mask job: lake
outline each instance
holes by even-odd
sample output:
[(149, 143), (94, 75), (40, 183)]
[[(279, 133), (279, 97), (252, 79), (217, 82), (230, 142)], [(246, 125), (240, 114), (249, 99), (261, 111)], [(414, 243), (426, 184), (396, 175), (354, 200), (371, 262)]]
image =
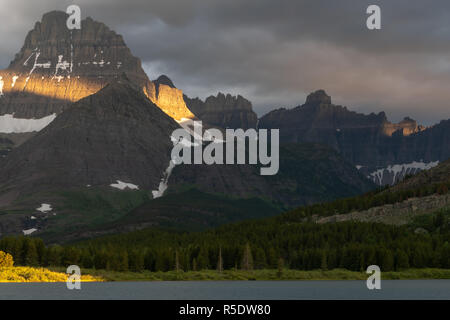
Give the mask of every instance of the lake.
[(127, 299), (186, 300), (261, 300), (336, 299), (439, 299), (450, 300), (450, 280), (381, 280), (381, 290), (368, 290), (365, 281), (220, 281), (146, 282), (123, 282), (81, 283), (81, 290), (68, 290), (65, 283), (0, 283), (0, 300), (12, 299)]

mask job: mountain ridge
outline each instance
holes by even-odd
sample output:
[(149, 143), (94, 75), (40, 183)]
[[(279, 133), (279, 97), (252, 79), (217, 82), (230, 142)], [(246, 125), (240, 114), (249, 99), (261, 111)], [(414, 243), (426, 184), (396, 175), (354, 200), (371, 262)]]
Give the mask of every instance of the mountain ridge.
[[(400, 180), (407, 174), (413, 174), (423, 169), (450, 158), (450, 140), (445, 136), (450, 136), (450, 130), (445, 120), (432, 127), (426, 128), (420, 125), (415, 121), (408, 117), (396, 124), (388, 121), (385, 113), (381, 112), (377, 114), (372, 113), (367, 115), (348, 110), (347, 107), (332, 104), (331, 99), (322, 89), (310, 94), (303, 105), (290, 109), (275, 109), (259, 119), (259, 128), (270, 129), (280, 128), (280, 143), (312, 142), (327, 145), (338, 151), (350, 162), (357, 166), (360, 171), (379, 185), (392, 184)], [(401, 169), (392, 170), (392, 166), (396, 166)]]
[[(171, 136), (172, 131), (179, 128), (178, 124), (145, 97), (138, 87), (125, 78), (109, 84), (98, 92), (75, 103), (62, 113), (48, 126), (22, 145), (14, 150), (2, 161), (0, 190), (13, 189), (15, 193), (34, 192), (37, 186), (40, 192), (49, 189), (108, 185), (119, 180), (129, 182), (150, 190), (157, 189), (163, 173), (169, 162), (172, 145)], [(3, 196), (11, 203), (11, 197)]]

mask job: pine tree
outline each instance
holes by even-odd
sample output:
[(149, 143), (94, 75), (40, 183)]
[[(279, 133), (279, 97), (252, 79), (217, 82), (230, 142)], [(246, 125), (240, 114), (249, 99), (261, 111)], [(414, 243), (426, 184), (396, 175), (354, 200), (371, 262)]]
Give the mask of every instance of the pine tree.
[(203, 247), (200, 250), (200, 251), (197, 258), (197, 266), (199, 270), (205, 270), (210, 268), (210, 266), (208, 250)]
[(396, 260), (396, 270), (406, 269), (409, 268), (409, 261), (408, 257), (404, 251), (403, 250), (399, 250), (397, 253)]
[(117, 271), (122, 271), (120, 272), (128, 271), (129, 265), (129, 256), (127, 251), (125, 250), (121, 250), (119, 253), (117, 260), (118, 260), (117, 263), (118, 261), (116, 268)]
[(267, 257), (267, 262), (270, 269), (275, 269), (277, 266), (277, 262), (278, 262), (276, 250), (272, 247), (271, 246), (268, 250)]
[(283, 258), (280, 257), (278, 260), (277, 267), (278, 269), (277, 274), (278, 278), (281, 278), (283, 274), (284, 266), (284, 262)]
[(248, 271), (253, 270), (253, 259), (249, 243), (247, 243), (244, 249), (243, 257), (242, 260), (242, 264), (241, 268), (244, 270)]
[(382, 266), (381, 266), (383, 271), (390, 271), (394, 270), (394, 258), (391, 250), (384, 250), (382, 258)]
[(265, 269), (267, 266), (266, 260), (266, 256), (264, 251), (262, 248), (258, 247), (255, 251), (254, 263), (254, 267), (257, 269)]
[(36, 247), (33, 241), (32, 241), (28, 239), (24, 243), (24, 261), (25, 265), (30, 266), (37, 266), (38, 264), (38, 255)]
[(42, 239), (33, 239), (34, 244), (35, 244), (38, 260), (38, 265), (42, 266), (44, 262), (45, 248), (45, 247), (44, 243)]
[(217, 266), (217, 271), (220, 273), (224, 272), (223, 271), (223, 267), (222, 250), (220, 246), (219, 250), (219, 254)]
[(146, 254), (145, 252), (144, 263), (144, 267), (146, 270), (155, 271), (155, 258), (153, 252), (149, 250), (147, 250)]
[(180, 271), (180, 267), (179, 258), (178, 250), (176, 250), (175, 253), (175, 271), (178, 273)]
[(324, 271), (328, 269), (327, 262), (327, 257), (325, 251), (322, 253), (321, 262), (321, 270), (325, 270)]

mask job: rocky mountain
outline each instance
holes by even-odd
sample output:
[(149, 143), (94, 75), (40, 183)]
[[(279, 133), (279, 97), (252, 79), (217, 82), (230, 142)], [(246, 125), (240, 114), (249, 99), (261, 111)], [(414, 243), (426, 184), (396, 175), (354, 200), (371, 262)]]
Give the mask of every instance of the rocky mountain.
[(228, 95), (219, 92), (217, 96), (210, 96), (204, 101), (198, 98), (191, 99), (185, 95), (184, 99), (188, 108), (200, 119), (211, 125), (223, 128), (231, 128), (236, 129), (241, 128), (245, 130), (249, 128), (256, 128), (257, 120), (257, 114), (253, 111), (251, 102), (240, 95), (236, 96)]
[(165, 75), (162, 75), (151, 83), (150, 81), (145, 89), (144, 87), (144, 91), (151, 100), (167, 114), (175, 120), (180, 121), (187, 119), (195, 119), (195, 115), (189, 110), (183, 98), (183, 93), (181, 89), (176, 88), (171, 80)]
[(109, 83), (124, 74), (131, 81), (141, 88), (148, 98), (174, 119), (192, 118), (193, 114), (186, 108), (181, 91), (163, 82), (151, 82), (141, 67), (141, 61), (133, 56), (122, 37), (101, 23), (88, 18), (82, 21), (80, 30), (70, 30), (66, 27), (67, 13), (56, 11), (45, 14), (42, 18), (27, 35), (23, 46), (7, 69), (0, 71), (0, 134), (22, 136), (10, 140), (21, 143), (30, 137), (30, 133), (38, 132), (50, 123), (72, 103), (99, 91)]
[(194, 186), (204, 192), (220, 193), (242, 198), (255, 197), (255, 196), (270, 200), (284, 208), (311, 204), (360, 194), (371, 190), (376, 186), (358, 172), (356, 168), (345, 160), (335, 150), (323, 145), (303, 143), (304, 144), (288, 144), (280, 147), (280, 170), (275, 176), (260, 176), (258, 166), (246, 165), (180, 165), (175, 167), (169, 181), (169, 192), (178, 192)]
[[(147, 98), (139, 88), (126, 79), (120, 79), (109, 84), (98, 92), (71, 105), (45, 128), (19, 147), (15, 148), (7, 157), (1, 160), (0, 175), (0, 207), (10, 207), (21, 197), (55, 191), (102, 186), (141, 188), (145, 190), (157, 190), (164, 172), (169, 164), (172, 146), (171, 133), (180, 126)], [(45, 202), (44, 196), (40, 201)]]
[[(433, 221), (433, 218), (448, 211), (450, 206), (450, 194), (448, 191), (450, 187), (450, 159), (430, 169), (409, 177), (375, 195), (380, 199), (385, 198), (382, 201), (374, 202), (374, 206), (361, 210), (353, 210), (347, 213), (324, 216), (313, 215), (312, 219), (319, 223), (330, 223), (345, 221), (355, 221), (374, 222), (398, 225), (410, 224), (417, 225), (417, 222), (429, 220)], [(414, 231), (424, 233), (423, 227)], [(367, 199), (365, 203), (370, 203)]]
[[(257, 165), (174, 165), (170, 160), (170, 153), (173, 146), (171, 135), (175, 129), (182, 127), (189, 131), (192, 120), (198, 117), (209, 126), (243, 128), (255, 128), (257, 120), (250, 102), (243, 98), (220, 94), (202, 101), (187, 98), (166, 75), (150, 81), (143, 70), (139, 59), (133, 56), (120, 35), (90, 18), (83, 20), (80, 30), (69, 31), (66, 26), (67, 15), (62, 12), (50, 12), (43, 17), (28, 34), (23, 47), (6, 70), (0, 71), (0, 235), (15, 233), (52, 235), (55, 239), (71, 230), (77, 232), (88, 227), (100, 228), (106, 224), (123, 221), (128, 213), (136, 212), (136, 220), (164, 225), (166, 219), (171, 223), (197, 221), (195, 212), (201, 213), (209, 226), (238, 219), (237, 210), (233, 216), (228, 216), (232, 204), (253, 202), (257, 206), (250, 212), (253, 218), (258, 212), (271, 214), (285, 208), (355, 195), (372, 189), (374, 185), (352, 165), (331, 148), (323, 145), (298, 143), (287, 144), (280, 149), (280, 173), (271, 177), (261, 176)], [(142, 205), (167, 195), (176, 200), (183, 198), (175, 195), (195, 189), (202, 193), (197, 204), (169, 214), (157, 214), (162, 207), (154, 204), (144, 206), (141, 210), (133, 211)], [(226, 216), (217, 213), (218, 207), (212, 205), (216, 201), (229, 211)], [(218, 200), (224, 195), (231, 196), (232, 200)], [(146, 217), (147, 209), (153, 217)], [(259, 197), (257, 202), (248, 201)]]
[(259, 128), (280, 128), (280, 138), (283, 143), (302, 142), (312, 142), (324, 144), (330, 146), (342, 154), (344, 158), (355, 165), (361, 172), (380, 185), (391, 184), (401, 179), (408, 174), (414, 174), (421, 170), (430, 168), (445, 160), (450, 158), (450, 121), (444, 121), (430, 128), (425, 128), (417, 124), (414, 120), (407, 118), (397, 124), (389, 122), (384, 112), (366, 115), (350, 111), (345, 107), (332, 104), (331, 99), (322, 89), (308, 95), (304, 105), (291, 109), (279, 109), (268, 113), (260, 119)]

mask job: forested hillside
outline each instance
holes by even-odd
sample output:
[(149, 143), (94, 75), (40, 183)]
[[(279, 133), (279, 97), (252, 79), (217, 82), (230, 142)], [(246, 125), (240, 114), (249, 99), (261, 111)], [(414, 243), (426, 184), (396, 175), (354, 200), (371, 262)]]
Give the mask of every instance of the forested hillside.
[[(399, 227), (373, 223), (343, 222), (345, 223), (323, 224), (292, 222), (282, 217), (238, 223), (203, 232), (191, 233), (171, 232), (153, 229), (143, 230), (121, 235), (110, 236), (62, 247), (58, 246), (45, 247), (41, 240), (30, 238), (5, 238), (0, 241), (0, 249), (11, 254), (18, 265), (63, 266), (78, 264), (85, 268), (107, 269), (121, 271), (141, 271), (145, 269), (153, 271), (217, 269), (221, 267), (225, 269), (253, 269), (276, 268), (280, 266), (302, 270), (343, 268), (357, 271), (364, 270), (368, 265), (377, 264), (385, 271), (398, 270), (411, 267), (418, 268), (430, 267), (441, 268), (450, 268), (450, 211), (447, 210), (421, 218), (413, 225)], [(414, 232), (420, 227), (422, 232)]]

